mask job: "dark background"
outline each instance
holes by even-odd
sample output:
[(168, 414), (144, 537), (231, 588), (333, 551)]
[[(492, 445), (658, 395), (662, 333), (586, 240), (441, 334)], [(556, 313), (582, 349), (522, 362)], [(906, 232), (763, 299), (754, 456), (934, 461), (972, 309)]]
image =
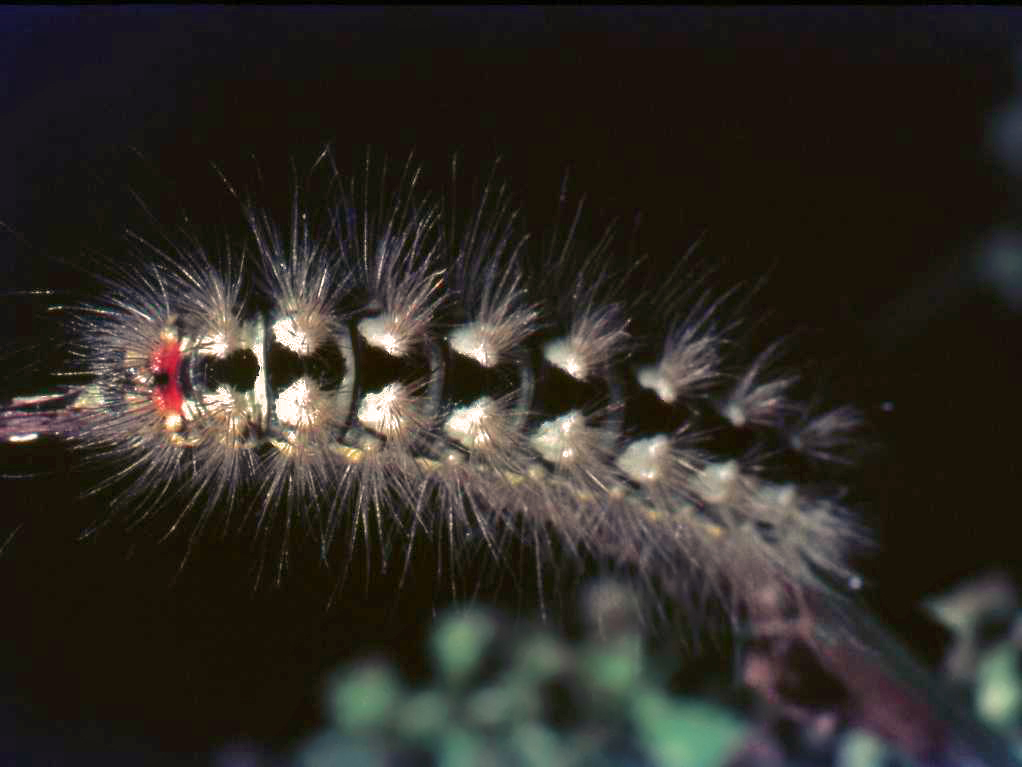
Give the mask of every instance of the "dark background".
[[(718, 265), (720, 289), (769, 277), (751, 304), (764, 334), (794, 334), (793, 354), (831, 398), (860, 404), (870, 418), (872, 451), (855, 483), (855, 499), (880, 538), (880, 552), (864, 565), (871, 601), (897, 628), (915, 632), (911, 605), (968, 575), (997, 565), (1018, 569), (1018, 555), (1019, 313), (971, 276), (987, 237), (1019, 216), (1020, 181), (1005, 172), (989, 151), (990, 116), (1013, 97), (1013, 44), (1022, 37), (1022, 12), (990, 9), (582, 10), (101, 9), (0, 9), (0, 199), (0, 285), (11, 293), (32, 288), (79, 289), (86, 256), (112, 248), (138, 208), (135, 192), (161, 217), (185, 208), (200, 228), (240, 216), (211, 166), (268, 190), (270, 207), (286, 205), (292, 167), (306, 166), (329, 141), (340, 161), (356, 167), (366, 149), (402, 160), (412, 150), (437, 175), (457, 151), (469, 176), (484, 177), (496, 155), (525, 212), (550, 212), (565, 172), (596, 220), (642, 218), (641, 245), (666, 264), (705, 232), (702, 256)], [(334, 576), (300, 557), (281, 586), (254, 589), (252, 545), (242, 537), (203, 541), (180, 572), (187, 536), (164, 542), (113, 525), (86, 543), (78, 532), (103, 517), (105, 498), (80, 498), (88, 483), (62, 450), (45, 445), (2, 452), (5, 475), (36, 475), (0, 483), (0, 543), (16, 532), (0, 556), (0, 758), (80, 753), (80, 761), (157, 750), (173, 763), (247, 737), (280, 749), (315, 726), (322, 672), (349, 656), (371, 652), (412, 655), (433, 611), (447, 600), (445, 588), (425, 574), (396, 594), (397, 576), (357, 573), (331, 606)], [(54, 347), (40, 307), (13, 294), (4, 305), (5, 393), (36, 388)]]

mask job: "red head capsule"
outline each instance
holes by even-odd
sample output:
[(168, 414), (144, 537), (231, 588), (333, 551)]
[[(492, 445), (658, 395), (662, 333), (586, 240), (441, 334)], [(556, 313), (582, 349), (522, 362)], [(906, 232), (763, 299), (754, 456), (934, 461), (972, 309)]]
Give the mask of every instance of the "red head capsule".
[(166, 339), (154, 351), (150, 358), (150, 365), (154, 381), (152, 394), (153, 402), (161, 414), (166, 416), (181, 415), (183, 399), (179, 375), (182, 357), (180, 343), (176, 340)]

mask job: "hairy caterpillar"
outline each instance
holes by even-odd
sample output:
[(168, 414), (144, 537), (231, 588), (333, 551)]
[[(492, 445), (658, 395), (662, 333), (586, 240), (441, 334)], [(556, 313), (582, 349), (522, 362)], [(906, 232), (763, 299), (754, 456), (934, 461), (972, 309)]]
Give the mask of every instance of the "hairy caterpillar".
[[(166, 246), (135, 237), (136, 259), (110, 263), (103, 298), (71, 310), (77, 374), (87, 378), (54, 401), (90, 454), (116, 469), (108, 480), (127, 509), (171, 508), (183, 528), (250, 514), (256, 528), (298, 528), (314, 537), (326, 558), (352, 551), (354, 537), (393, 527), (407, 540), (425, 530), (457, 549), (471, 534), (498, 559), (506, 537), (612, 563), (682, 605), (722, 602), (734, 618), (762, 618), (856, 584), (848, 558), (863, 536), (834, 491), (805, 482), (806, 469), (836, 461), (859, 420), (850, 407), (816, 413), (793, 398), (794, 376), (772, 373), (776, 347), (767, 347), (742, 368), (728, 358), (731, 323), (721, 302), (680, 281), (692, 265), (684, 259), (668, 284), (636, 293), (616, 286), (636, 274), (608, 275), (603, 254), (615, 244), (608, 233), (587, 249), (577, 235), (580, 213), (561, 202), (570, 222), (545, 236), (526, 236), (504, 188), (490, 180), (462, 222), (446, 199), (423, 192), (414, 165), (406, 166), (394, 193), (368, 169), (350, 182), (326, 152), (317, 163), (334, 183), (326, 209), (311, 208), (297, 191), (285, 226), (246, 201), (247, 246), (217, 254), (197, 240), (177, 235)], [(24, 439), (17, 419), (42, 403), (22, 399), (4, 413), (7, 439)], [(787, 481), (776, 456), (805, 459), (797, 467), (800, 482)]]
[[(118, 504), (147, 510), (170, 505), (180, 521), (192, 513), (199, 528), (218, 515), (253, 513), (257, 528), (300, 525), (317, 537), (326, 556), (343, 528), (353, 535), (395, 525), (407, 538), (424, 529), (448, 536), (453, 549), (457, 529), (473, 529), (495, 556), (507, 531), (542, 548), (550, 543), (623, 566), (675, 596), (715, 597), (741, 612), (766, 582), (793, 596), (855, 579), (847, 557), (863, 536), (836, 496), (767, 473), (770, 460), (785, 452), (817, 462), (836, 460), (858, 420), (850, 407), (815, 414), (790, 396), (794, 376), (771, 374), (772, 346), (741, 370), (726, 356), (732, 322), (715, 296), (700, 293), (691, 259), (679, 258), (674, 275), (655, 288), (639, 263), (616, 276), (607, 270), (605, 253), (617, 245), (608, 229), (588, 251), (577, 235), (581, 210), (560, 202), (569, 219), (544, 236), (524, 231), (507, 190), (491, 177), (464, 219), (447, 199), (425, 193), (410, 162), (393, 191), (368, 168), (349, 182), (326, 151), (316, 162), (332, 181), (327, 208), (311, 210), (296, 190), (286, 227), (245, 201), (248, 243), (218, 256), (194, 239), (178, 234), (165, 246), (134, 236), (135, 259), (110, 262), (102, 299), (71, 310), (76, 372), (89, 381), (72, 389), (82, 445), (115, 468), (107, 482), (118, 487)], [(638, 274), (640, 301), (630, 301), (619, 283)]]

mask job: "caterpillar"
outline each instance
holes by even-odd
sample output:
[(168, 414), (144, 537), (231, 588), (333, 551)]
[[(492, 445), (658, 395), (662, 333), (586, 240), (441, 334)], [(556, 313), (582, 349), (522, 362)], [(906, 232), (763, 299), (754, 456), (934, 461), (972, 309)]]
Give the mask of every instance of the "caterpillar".
[[(525, 230), (506, 186), (491, 174), (463, 221), (452, 197), (423, 192), (419, 169), (409, 160), (394, 185), (385, 167), (376, 179), (371, 163), (347, 180), (328, 149), (312, 165), (330, 179), (327, 205), (310, 207), (296, 186), (286, 227), (225, 183), (242, 206), (248, 229), (246, 246), (215, 255), (193, 236), (181, 232), (162, 245), (132, 233), (132, 258), (108, 261), (101, 298), (68, 309), (74, 374), (84, 379), (58, 401), (81, 418), (78, 441), (94, 459), (113, 467), (103, 484), (117, 487), (115, 506), (141, 509), (174, 508), (173, 529), (190, 518), (198, 530), (217, 517), (250, 513), (257, 529), (301, 527), (328, 553), (335, 543), (391, 527), (409, 540), (421, 531), (448, 537), (452, 550), (469, 529), (496, 558), (506, 536), (613, 563), (679, 599), (722, 603), (738, 615), (771, 583), (789, 596), (856, 582), (849, 558), (866, 537), (834, 491), (770, 474), (778, 455), (801, 456), (810, 466), (838, 461), (860, 422), (852, 407), (814, 412), (791, 395), (796, 376), (774, 372), (777, 347), (770, 345), (741, 370), (726, 358), (733, 319), (725, 311), (726, 296), (703, 290), (689, 252), (658, 287), (634, 265), (616, 274), (607, 268), (609, 250), (620, 247), (609, 228), (588, 247), (579, 236), (582, 205), (572, 208), (562, 187), (558, 211), (568, 215), (543, 237)], [(636, 302), (620, 285), (639, 280)]]

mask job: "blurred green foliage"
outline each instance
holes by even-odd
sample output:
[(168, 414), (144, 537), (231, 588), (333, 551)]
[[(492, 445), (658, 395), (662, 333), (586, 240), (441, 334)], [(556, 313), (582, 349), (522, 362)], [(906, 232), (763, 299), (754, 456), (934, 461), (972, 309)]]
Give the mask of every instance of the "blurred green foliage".
[(407, 687), (391, 667), (376, 661), (341, 670), (328, 686), (329, 728), (304, 746), (297, 762), (303, 767), (436, 764), (440, 767), (545, 767), (549, 765), (631, 765), (635, 767), (719, 767), (740, 747), (749, 726), (739, 715), (720, 705), (673, 696), (664, 691), (666, 681), (646, 655), (640, 635), (627, 629), (609, 637), (589, 637), (572, 644), (543, 630), (515, 628), (492, 613), (474, 609), (449, 614), (438, 622), (428, 643), (434, 681), (419, 689)]
[(931, 613), (952, 632), (953, 641), (944, 663), (944, 675), (956, 686), (982, 722), (1008, 739), (1022, 761), (1022, 614), (1017, 586), (1008, 575), (994, 572), (969, 579), (948, 592), (930, 600), (927, 605)]
[[(840, 729), (822, 741), (806, 731), (786, 739), (777, 736), (777, 711), (731, 695), (722, 703), (704, 689), (697, 695), (682, 696), (670, 690), (669, 661), (650, 653), (637, 622), (631, 619), (620, 592), (605, 588), (594, 590), (589, 604), (590, 632), (572, 642), (547, 630), (510, 621), (493, 612), (475, 608), (448, 613), (435, 624), (427, 644), (431, 677), (421, 685), (410, 685), (391, 664), (381, 661), (364, 662), (339, 670), (327, 683), (325, 704), (326, 728), (301, 746), (294, 763), (299, 767), (548, 767), (820, 767), (908, 767), (912, 763), (873, 734), (857, 729)], [(1013, 584), (1002, 578), (990, 577), (967, 583), (927, 604), (956, 637), (945, 661), (944, 674), (984, 722), (1013, 741), (1022, 758), (1022, 618)]]

